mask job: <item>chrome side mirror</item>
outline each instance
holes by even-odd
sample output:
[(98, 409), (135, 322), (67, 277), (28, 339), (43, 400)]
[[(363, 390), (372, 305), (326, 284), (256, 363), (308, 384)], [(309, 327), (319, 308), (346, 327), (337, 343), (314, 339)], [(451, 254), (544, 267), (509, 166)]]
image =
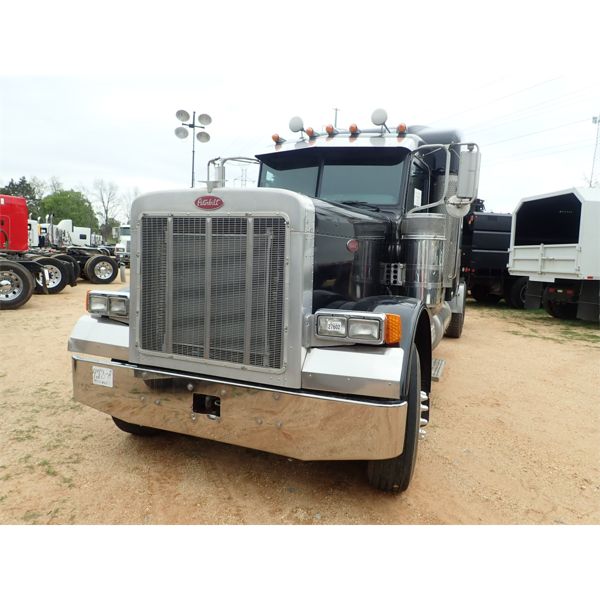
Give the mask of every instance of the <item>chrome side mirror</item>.
[(459, 162), (459, 167), (457, 189), (456, 195), (459, 199), (472, 201), (477, 197), (481, 157), (477, 144), (467, 144), (467, 151), (460, 151)]

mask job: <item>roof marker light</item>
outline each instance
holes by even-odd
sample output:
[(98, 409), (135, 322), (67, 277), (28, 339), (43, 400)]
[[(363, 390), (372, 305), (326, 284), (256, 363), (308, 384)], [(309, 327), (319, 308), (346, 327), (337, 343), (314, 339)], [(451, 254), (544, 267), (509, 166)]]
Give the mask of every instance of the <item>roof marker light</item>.
[(306, 128), (305, 132), (310, 138), (314, 138), (319, 136), (319, 134), (311, 127), (307, 127), (309, 128)]
[(282, 138), (281, 137), (279, 134), (276, 133), (272, 135), (272, 140), (277, 144), (281, 144), (285, 142), (286, 140)]
[(401, 123), (397, 126), (396, 130), (398, 135), (404, 135), (407, 131), (407, 127), (405, 123)]
[(337, 134), (338, 133), (336, 129), (333, 125), (329, 124), (326, 128), (326, 131), (329, 136), (333, 136)]
[(349, 126), (349, 130), (352, 135), (357, 135), (361, 132), (360, 131), (358, 127), (357, 124), (354, 123)]

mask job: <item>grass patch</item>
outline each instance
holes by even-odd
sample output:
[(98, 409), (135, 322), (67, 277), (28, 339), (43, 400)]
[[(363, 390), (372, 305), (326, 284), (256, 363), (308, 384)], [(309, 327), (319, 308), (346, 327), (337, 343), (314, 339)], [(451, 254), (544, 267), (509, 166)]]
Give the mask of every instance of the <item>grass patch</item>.
[(13, 433), (11, 440), (18, 442), (28, 441), (34, 439), (36, 431), (40, 429), (37, 425), (33, 425), (26, 429), (16, 429)]
[(24, 521), (33, 523), (42, 516), (42, 514), (34, 511), (28, 511), (23, 515), (22, 520)]
[(39, 466), (43, 468), (45, 473), (50, 476), (57, 476), (58, 474), (57, 472), (48, 460), (43, 460), (38, 463), (38, 467)]
[(555, 318), (547, 314), (543, 309), (529, 310), (520, 310), (511, 308), (502, 303), (496, 306), (483, 305), (475, 302), (469, 302), (467, 314), (472, 311), (482, 315), (487, 315), (506, 320), (508, 324), (520, 329), (520, 331), (506, 330), (511, 334), (520, 336), (551, 340), (560, 343), (572, 341), (590, 344), (594, 347), (600, 347), (600, 324), (578, 320), (564, 320)]

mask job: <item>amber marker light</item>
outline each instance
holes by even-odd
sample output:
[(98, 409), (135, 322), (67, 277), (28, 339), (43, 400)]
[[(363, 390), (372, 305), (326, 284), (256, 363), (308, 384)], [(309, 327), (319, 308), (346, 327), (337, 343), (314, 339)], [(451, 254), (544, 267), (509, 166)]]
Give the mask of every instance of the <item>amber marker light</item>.
[(272, 139), (276, 144), (280, 144), (284, 142), (285, 140), (282, 138), (281, 138), (279, 134), (276, 133), (272, 135)]
[(336, 131), (333, 125), (330, 124), (326, 126), (326, 131), (329, 136), (331, 136), (335, 135)]
[(386, 345), (394, 345), (400, 342), (402, 335), (402, 327), (401, 316), (394, 314), (386, 313), (386, 316), (384, 330), (384, 341)]
[(355, 135), (359, 133), (359, 129), (357, 125), (357, 124), (354, 123), (350, 125), (349, 130), (352, 135)]
[(397, 126), (396, 130), (398, 135), (403, 135), (406, 133), (407, 129), (407, 127), (405, 123), (401, 123)]
[(310, 127), (308, 127), (305, 131), (307, 135), (311, 138), (316, 136), (314, 128)]

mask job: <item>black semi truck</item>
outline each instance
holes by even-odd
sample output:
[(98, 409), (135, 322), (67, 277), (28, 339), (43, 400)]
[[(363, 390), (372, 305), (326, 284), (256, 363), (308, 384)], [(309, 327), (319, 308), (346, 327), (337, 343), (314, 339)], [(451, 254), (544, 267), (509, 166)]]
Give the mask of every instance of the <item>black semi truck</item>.
[(463, 143), (456, 132), (401, 125), (390, 131), (385, 110), (372, 113), (373, 129), (327, 127), (321, 134), (294, 118), (289, 128), (301, 138), (288, 143), (274, 134), (275, 147), (256, 157), (260, 165), (258, 189), (225, 187), (224, 159), (212, 160), (217, 176), (204, 189), (174, 190), (143, 195), (136, 199), (131, 210), (131, 283), (129, 293), (89, 292), (88, 313), (75, 325), (68, 344), (73, 356), (74, 399), (111, 415), (118, 428), (135, 435), (152, 435), (165, 430), (261, 450), (303, 460), (366, 460), (369, 483), (383, 491), (400, 492), (408, 487), (414, 468), (418, 441), (429, 418), (433, 350), (443, 336), (461, 337), (466, 292), (460, 278), (460, 232), (462, 221), (477, 193), (480, 157), (476, 143)]
[(481, 303), (496, 304), (503, 298), (511, 308), (523, 308), (528, 278), (521, 276), (511, 276), (507, 268), (510, 242), (512, 217), (511, 213), (501, 213), (485, 212), (484, 200), (477, 199), (463, 222), (461, 261), (461, 270), (471, 297)]

